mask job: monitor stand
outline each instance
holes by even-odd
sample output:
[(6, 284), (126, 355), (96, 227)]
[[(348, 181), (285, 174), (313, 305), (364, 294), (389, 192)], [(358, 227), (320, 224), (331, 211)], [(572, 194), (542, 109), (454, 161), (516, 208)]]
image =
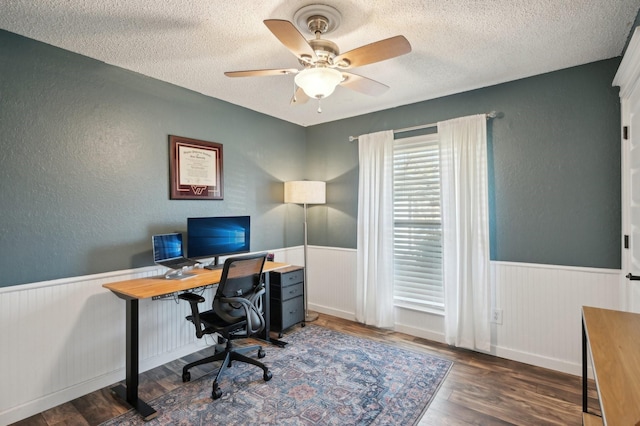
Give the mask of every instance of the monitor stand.
[(173, 272), (165, 273), (164, 278), (170, 280), (182, 280), (194, 277), (196, 276), (196, 274), (181, 272), (183, 271), (175, 271)]
[(210, 270), (219, 270), (223, 269), (224, 265), (225, 264), (211, 264), (204, 266), (205, 269)]
[(210, 270), (218, 270), (223, 269), (224, 264), (220, 264), (219, 261), (219, 256), (215, 256), (214, 259), (215, 260), (208, 265), (204, 266), (205, 269)]

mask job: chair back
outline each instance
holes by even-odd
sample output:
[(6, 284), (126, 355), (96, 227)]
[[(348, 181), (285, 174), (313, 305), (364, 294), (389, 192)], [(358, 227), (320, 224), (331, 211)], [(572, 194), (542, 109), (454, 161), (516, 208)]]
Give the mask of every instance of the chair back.
[(213, 308), (217, 315), (224, 320), (233, 323), (246, 318), (248, 326), (247, 335), (255, 334), (264, 328), (264, 318), (262, 314), (262, 296), (265, 292), (264, 284), (262, 278), (263, 267), (266, 260), (266, 253), (260, 253), (241, 256), (227, 258), (224, 264), (221, 279), (213, 303)]

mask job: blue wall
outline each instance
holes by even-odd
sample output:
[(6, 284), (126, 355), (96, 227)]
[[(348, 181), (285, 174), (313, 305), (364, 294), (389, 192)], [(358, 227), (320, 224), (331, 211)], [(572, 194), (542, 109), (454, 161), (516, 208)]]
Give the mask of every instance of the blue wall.
[(616, 58), (455, 95), (311, 127), (307, 132), (307, 164), (309, 178), (328, 181), (328, 204), (310, 209), (310, 244), (356, 248), (357, 185), (357, 143), (349, 143), (347, 137), (387, 129), (397, 129), (495, 110), (503, 116), (489, 122), (490, 189), (492, 241), (492, 259), (496, 260), (591, 267), (619, 268), (621, 260), (620, 117), (618, 88), (610, 86), (621, 59)]
[[(186, 231), (187, 216), (251, 215), (253, 229), (251, 247), (255, 251), (302, 244), (301, 207), (282, 205), (282, 181), (302, 178), (304, 174), (305, 129), (289, 123), (10, 33), (0, 30), (0, 200), (0, 286), (124, 269), (152, 264), (150, 236), (155, 233)], [(223, 143), (224, 165), (224, 201), (169, 200), (169, 134)]]
[[(328, 205), (310, 207), (309, 243), (319, 245), (356, 248), (357, 184), (357, 143), (348, 143), (347, 136), (410, 126), (495, 110), (504, 116), (490, 122), (492, 258), (498, 260), (610, 268), (620, 268), (620, 113), (617, 89), (610, 86), (620, 59), (608, 60), (465, 93), (306, 128), (292, 124), (7, 32), (0, 31), (0, 200), (0, 286), (4, 286), (151, 265), (150, 236), (155, 233), (186, 230), (186, 217), (247, 214), (252, 216), (252, 250), (274, 249), (302, 244), (301, 208), (282, 204), (282, 181), (305, 178), (328, 181)], [(221, 201), (169, 201), (168, 138), (170, 134), (223, 143), (225, 199)]]

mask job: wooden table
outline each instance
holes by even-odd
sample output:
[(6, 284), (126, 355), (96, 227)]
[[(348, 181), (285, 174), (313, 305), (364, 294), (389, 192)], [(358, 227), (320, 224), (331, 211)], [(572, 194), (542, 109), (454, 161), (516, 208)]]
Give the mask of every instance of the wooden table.
[[(591, 355), (592, 364), (602, 415), (602, 425), (625, 425), (636, 426), (640, 425), (640, 314), (584, 306), (582, 310), (583, 319), (582, 323), (583, 339), (582, 347), (583, 377), (583, 413), (588, 413), (587, 400), (587, 350)], [(594, 421), (593, 415), (583, 415), (585, 424)]]
[[(194, 269), (188, 272), (196, 276), (180, 280), (167, 279), (163, 276), (142, 278), (109, 283), (102, 285), (126, 302), (126, 386), (119, 385), (111, 389), (119, 396), (126, 401), (141, 414), (145, 420), (150, 420), (157, 416), (157, 412), (145, 402), (138, 398), (139, 346), (138, 300), (189, 290), (196, 288), (219, 283), (222, 275), (222, 270)], [(269, 274), (265, 272), (265, 295), (264, 312), (266, 326), (262, 333), (263, 339), (269, 341), (270, 318), (269, 311)], [(288, 266), (286, 263), (266, 262), (262, 271), (266, 272)]]

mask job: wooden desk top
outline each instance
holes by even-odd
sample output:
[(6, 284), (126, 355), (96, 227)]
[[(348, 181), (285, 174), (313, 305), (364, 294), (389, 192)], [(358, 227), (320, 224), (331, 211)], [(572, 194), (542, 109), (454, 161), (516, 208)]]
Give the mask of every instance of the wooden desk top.
[[(215, 270), (199, 269), (194, 269), (188, 272), (196, 276), (180, 280), (164, 278), (164, 275), (152, 277), (141, 278), (104, 284), (103, 287), (110, 290), (120, 297), (127, 299), (143, 299), (170, 293), (189, 290), (194, 288), (218, 283), (221, 279), (222, 269)], [(266, 262), (262, 271), (266, 272), (288, 266), (286, 263), (270, 262)]]
[(583, 319), (589, 344), (595, 378), (597, 386), (604, 424), (615, 425), (640, 425), (640, 314), (589, 307), (583, 307)]

